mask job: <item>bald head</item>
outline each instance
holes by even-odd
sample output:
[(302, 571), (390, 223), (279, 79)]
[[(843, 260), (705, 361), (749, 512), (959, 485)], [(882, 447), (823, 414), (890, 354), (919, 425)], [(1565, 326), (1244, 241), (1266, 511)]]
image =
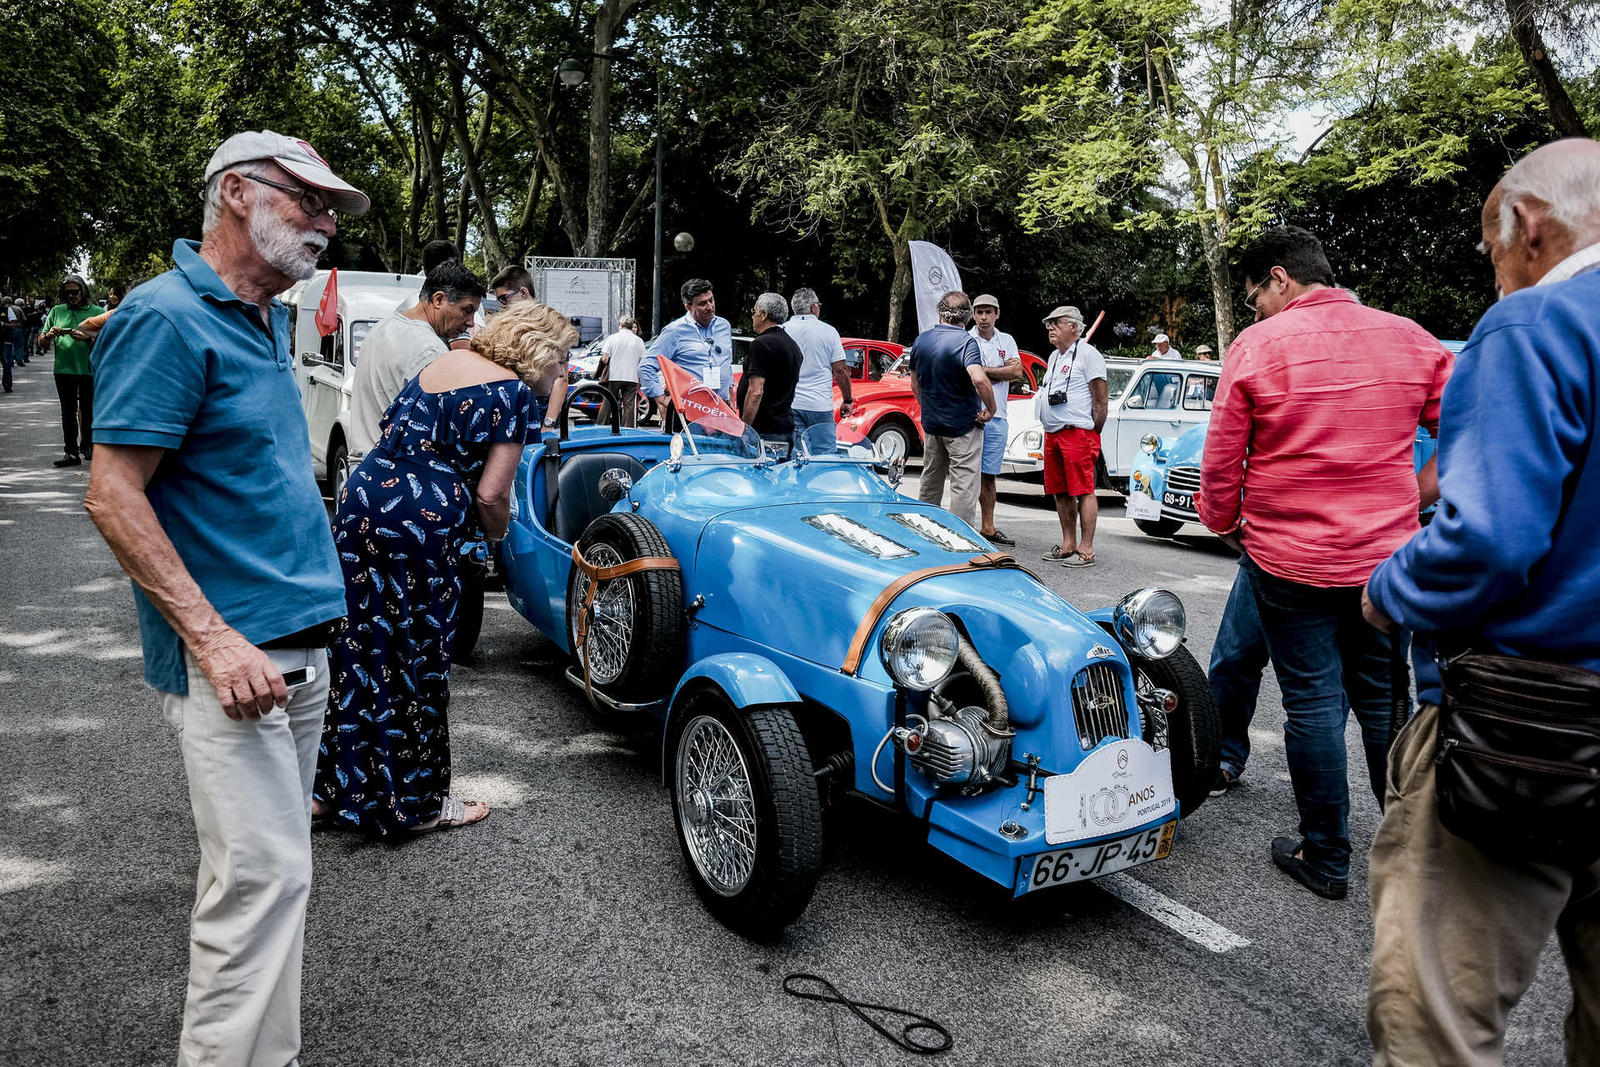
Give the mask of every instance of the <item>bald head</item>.
[(1550, 269), (1575, 252), (1600, 242), (1600, 143), (1589, 139), (1574, 138), (1553, 142), (1529, 154), (1511, 168), (1489, 194), (1482, 213), (1483, 247), (1494, 262), (1497, 286), (1502, 296), (1537, 283)]

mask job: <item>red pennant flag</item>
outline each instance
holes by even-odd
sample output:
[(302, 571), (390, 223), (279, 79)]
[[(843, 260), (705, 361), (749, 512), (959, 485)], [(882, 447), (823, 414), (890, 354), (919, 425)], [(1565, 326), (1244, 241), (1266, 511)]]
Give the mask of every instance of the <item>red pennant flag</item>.
[(320, 336), (327, 336), (335, 332), (338, 326), (338, 306), (337, 267), (330, 271), (326, 286), (320, 300), (315, 317)]
[(720, 396), (666, 356), (658, 356), (658, 362), (666, 381), (667, 388), (676, 409), (685, 422), (698, 425), (705, 429), (720, 431), (736, 437), (742, 437), (745, 431), (745, 424)]

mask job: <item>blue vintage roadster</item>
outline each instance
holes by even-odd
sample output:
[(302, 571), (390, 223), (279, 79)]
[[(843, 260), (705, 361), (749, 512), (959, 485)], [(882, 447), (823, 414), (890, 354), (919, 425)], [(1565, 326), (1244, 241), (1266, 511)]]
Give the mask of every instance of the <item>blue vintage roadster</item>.
[(861, 447), (814, 455), (803, 438), (784, 459), (752, 434), (623, 430), (614, 424), (570, 430), (527, 448), (519, 467), (502, 558), (512, 607), (574, 658), (566, 674), (603, 716), (650, 714), (662, 723), (662, 766), (688, 871), (707, 908), (734, 929), (757, 935), (778, 931), (804, 911), (820, 874), (823, 806), (863, 800), (906, 812), (935, 847), (1019, 895), (1165, 858), (1179, 820), (1201, 804), (1217, 767), (1217, 721), (1204, 672), (1183, 645), (1184, 608), (1170, 591), (1139, 589), (1113, 608), (1081, 613), (951, 514), (898, 494), (899, 463)]

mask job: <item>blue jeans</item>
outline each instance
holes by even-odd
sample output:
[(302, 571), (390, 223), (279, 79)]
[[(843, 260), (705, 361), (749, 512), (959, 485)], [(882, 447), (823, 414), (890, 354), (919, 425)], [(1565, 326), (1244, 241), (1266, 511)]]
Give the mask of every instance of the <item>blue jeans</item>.
[[(833, 410), (815, 411), (791, 407), (791, 413), (794, 421), (796, 438), (806, 438), (813, 454), (833, 453), (837, 447), (837, 431)], [(826, 426), (827, 430), (811, 430), (817, 426)]]
[(1382, 803), (1390, 737), (1389, 672), (1390, 638), (1364, 622), (1360, 608), (1361, 587), (1316, 587), (1273, 576), (1245, 557), (1242, 564), (1251, 571), (1259, 613), (1284, 701), (1286, 755), (1299, 812), (1299, 831), (1304, 840), (1303, 858), (1317, 874), (1339, 881), (1348, 878), (1350, 847), (1348, 835), (1349, 800), (1345, 730), (1349, 710), (1353, 708), (1361, 728), (1371, 788)]
[(1213, 698), (1218, 710), (1221, 728), (1221, 767), (1236, 779), (1243, 773), (1250, 753), (1248, 731), (1254, 716), (1263, 672), (1269, 661), (1267, 644), (1256, 602), (1255, 588), (1250, 569), (1241, 564), (1236, 573), (1213, 650), (1208, 673)]

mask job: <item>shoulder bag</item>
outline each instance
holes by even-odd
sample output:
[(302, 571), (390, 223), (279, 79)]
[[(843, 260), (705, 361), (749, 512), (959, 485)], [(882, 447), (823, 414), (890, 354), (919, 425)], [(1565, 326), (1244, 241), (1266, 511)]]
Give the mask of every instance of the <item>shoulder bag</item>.
[(1439, 718), (1436, 782), (1440, 819), (1447, 829), (1491, 855), (1572, 866), (1587, 865), (1600, 857), (1600, 674), (1578, 667), (1510, 656), (1470, 651), (1439, 660), (1444, 694)]

